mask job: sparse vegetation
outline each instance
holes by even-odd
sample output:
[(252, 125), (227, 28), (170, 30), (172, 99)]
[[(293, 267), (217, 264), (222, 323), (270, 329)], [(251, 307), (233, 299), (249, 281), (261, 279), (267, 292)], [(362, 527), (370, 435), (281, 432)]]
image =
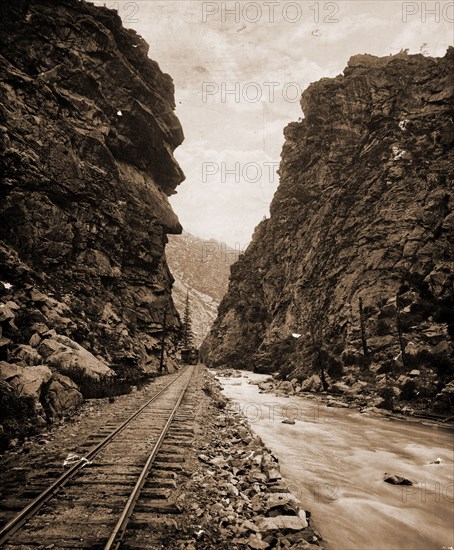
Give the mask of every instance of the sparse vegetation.
[(389, 327), (385, 320), (383, 319), (379, 319), (376, 325), (375, 331), (378, 336), (384, 336), (388, 334), (389, 332)]
[(379, 391), (379, 396), (383, 398), (384, 401), (378, 407), (383, 408), (392, 411), (394, 408), (394, 392), (391, 386), (386, 386)]
[(396, 371), (396, 366), (395, 362), (391, 360), (384, 361), (377, 371), (377, 374), (385, 374)]
[(117, 376), (102, 376), (96, 379), (88, 375), (82, 368), (72, 369), (68, 375), (79, 387), (82, 394), (85, 399), (112, 397), (130, 393), (133, 387), (141, 387), (150, 381), (155, 376), (142, 373), (139, 375), (134, 376), (130, 370), (122, 369), (117, 373)]
[(34, 400), (32, 397), (19, 397), (9, 388), (5, 385), (0, 383), (0, 452), (9, 446), (10, 439), (17, 438), (21, 439), (26, 436), (38, 433), (37, 418)]
[(412, 380), (409, 380), (402, 386), (401, 391), (401, 396), (400, 394), (401, 399), (405, 401), (409, 401), (413, 400), (416, 396), (416, 382)]

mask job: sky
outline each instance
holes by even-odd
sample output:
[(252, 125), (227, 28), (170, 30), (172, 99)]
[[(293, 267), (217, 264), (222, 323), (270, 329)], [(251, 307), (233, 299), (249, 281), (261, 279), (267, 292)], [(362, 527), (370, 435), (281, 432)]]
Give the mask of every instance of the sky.
[(299, 103), (301, 93), (313, 81), (342, 74), (351, 55), (366, 53), (379, 56), (394, 54), (402, 50), (440, 57), (454, 41), (454, 1), (403, 2), (399, 0), (271, 1), (136, 0), (115, 2), (92, 2), (117, 9), (125, 26), (136, 30), (150, 45), (149, 55), (174, 79), (177, 113), (184, 131), (185, 141), (174, 153), (187, 178), (170, 201), (185, 230), (202, 238), (213, 238), (241, 250), (246, 248), (255, 227), (269, 212), (269, 206), (279, 181), (276, 173), (284, 140), (283, 129), (287, 124), (304, 116)]

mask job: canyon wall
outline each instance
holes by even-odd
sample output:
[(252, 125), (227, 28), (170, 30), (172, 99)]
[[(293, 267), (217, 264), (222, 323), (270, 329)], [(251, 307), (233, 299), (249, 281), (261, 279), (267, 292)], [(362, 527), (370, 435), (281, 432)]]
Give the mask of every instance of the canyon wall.
[(287, 125), (279, 172), (280, 184), (271, 205), (271, 216), (256, 228), (253, 240), (243, 257), (233, 265), (228, 292), (220, 306), (218, 317), (202, 348), (206, 363), (267, 372), (279, 371), (282, 377), (296, 378), (311, 389), (379, 395), (377, 403), (387, 399), (424, 401), (428, 408), (437, 400), (452, 406), (452, 378), (453, 234), (452, 189), (454, 128), (453, 117), (453, 75), (454, 48), (450, 48), (443, 59), (403, 53), (383, 58), (366, 55), (352, 56), (343, 74), (311, 84), (301, 97), (304, 119)]
[(49, 385), (65, 384), (78, 393), (74, 380), (114, 376), (116, 372), (155, 373), (159, 360), (159, 343), (164, 311), (167, 307), (169, 345), (181, 322), (171, 299), (172, 277), (166, 263), (164, 251), (168, 234), (178, 234), (183, 230), (167, 199), (185, 177), (172, 153), (184, 138), (175, 110), (173, 81), (148, 56), (149, 45), (133, 31), (124, 29), (117, 12), (76, 0), (36, 0), (3, 3), (0, 9), (0, 70), (2, 85), (0, 92), (0, 282), (0, 381), (20, 394), (31, 396), (52, 414), (52, 407), (42, 396), (49, 393)]
[(171, 235), (165, 250), (168, 264), (175, 280), (172, 292), (173, 298), (182, 320), (184, 316), (186, 298), (188, 294), (190, 307), (192, 330), (194, 334), (194, 343), (197, 348), (201, 345), (216, 317), (219, 304), (227, 290), (231, 264), (238, 258), (240, 252), (217, 240), (205, 240), (183, 231), (182, 235)]

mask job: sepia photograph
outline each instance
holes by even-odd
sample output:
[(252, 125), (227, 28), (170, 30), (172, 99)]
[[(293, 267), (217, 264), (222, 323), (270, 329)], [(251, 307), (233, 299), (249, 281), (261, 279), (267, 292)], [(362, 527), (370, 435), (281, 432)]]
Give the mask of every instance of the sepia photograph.
[(348, 0), (0, 0), (0, 548), (7, 550), (454, 550), (454, 1)]

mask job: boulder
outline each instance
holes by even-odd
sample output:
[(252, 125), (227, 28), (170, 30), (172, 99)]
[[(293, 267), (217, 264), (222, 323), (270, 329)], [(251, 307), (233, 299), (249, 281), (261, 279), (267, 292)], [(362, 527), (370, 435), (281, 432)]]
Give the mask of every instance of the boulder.
[(33, 348), (37, 348), (39, 345), (41, 341), (41, 338), (38, 333), (34, 333), (30, 338), (29, 342), (29, 346), (30, 346)]
[(43, 405), (47, 414), (51, 419), (60, 418), (73, 411), (84, 401), (78, 387), (69, 377), (57, 373), (52, 376), (52, 378), (46, 390), (43, 400)]
[(14, 351), (12, 355), (13, 361), (18, 361), (22, 362), (26, 365), (32, 366), (42, 364), (42, 358), (38, 352), (30, 345), (19, 345)]
[(367, 343), (370, 348), (375, 351), (386, 349), (395, 342), (395, 336), (391, 335), (386, 335), (382, 336), (375, 336), (368, 339)]
[(174, 373), (177, 369), (178, 371), (178, 365), (176, 362), (170, 355), (166, 354), (165, 367), (168, 373)]
[(443, 412), (447, 411), (451, 412), (454, 407), (454, 380), (446, 385), (441, 391), (441, 392), (436, 395), (435, 400), (435, 405), (437, 409), (443, 411)]
[(316, 392), (321, 390), (322, 388), (322, 384), (321, 380), (319, 376), (315, 374), (313, 374), (308, 378), (301, 383), (301, 390), (304, 391), (309, 391)]
[(18, 365), (6, 362), (7, 361), (0, 361), (0, 381), (4, 381), (8, 382), (8, 381), (16, 376), (19, 376), (23, 369), (23, 368)]
[(307, 528), (307, 521), (298, 515), (296, 516), (281, 515), (273, 517), (264, 517), (255, 521), (260, 532), (263, 534), (275, 531), (298, 531)]
[(0, 335), (0, 348), (6, 348), (11, 343), (11, 339), (4, 337)]
[(451, 381), (441, 390), (441, 394), (452, 395), (454, 395), (454, 380), (452, 381)]
[(291, 382), (289, 381), (282, 381), (279, 386), (279, 390), (280, 389), (286, 393), (292, 393), (293, 391), (293, 386)]
[(103, 360), (99, 359), (77, 343), (65, 336), (54, 333), (51, 337), (43, 340), (38, 349), (41, 356), (45, 358), (47, 363), (55, 368), (58, 372), (69, 375), (82, 375), (97, 380), (102, 376), (109, 376), (114, 375), (114, 371), (111, 370)]
[(413, 485), (413, 482), (408, 479), (398, 475), (385, 473), (384, 481), (391, 484), (398, 485)]
[(368, 383), (362, 380), (359, 380), (353, 384), (350, 389), (350, 393), (360, 393), (367, 387)]
[(34, 323), (31, 327), (31, 329), (35, 331), (39, 336), (43, 335), (47, 332), (49, 331), (49, 327), (43, 323)]
[(269, 495), (264, 506), (266, 515), (270, 517), (274, 517), (280, 515), (291, 515), (298, 516), (300, 503), (296, 497), (290, 493), (273, 493)]
[(14, 311), (8, 305), (4, 304), (0, 304), (0, 322), (12, 321), (15, 317)]
[(264, 391), (270, 391), (273, 389), (274, 385), (272, 382), (266, 381), (262, 381), (258, 383), (259, 390), (260, 389)]
[(342, 394), (346, 393), (350, 391), (350, 387), (346, 384), (342, 382), (335, 382), (331, 387), (331, 391), (335, 393)]
[(437, 344), (437, 345), (433, 347), (432, 352), (434, 354), (441, 354), (449, 352), (450, 348), (450, 342), (446, 340), (442, 340), (442, 341)]
[(411, 380), (408, 376), (404, 375), (400, 375), (396, 382), (399, 385), (403, 385), (407, 383), (407, 382)]
[(10, 387), (12, 387), (16, 395), (20, 397), (25, 397), (30, 396), (39, 401), (43, 386), (49, 381), (52, 376), (52, 372), (48, 367), (43, 365), (28, 367), (23, 367), (19, 365), (0, 362), (0, 380), (7, 382)]
[(377, 376), (376, 381), (376, 386), (380, 388), (384, 388), (388, 383), (388, 382), (386, 374), (382, 374), (382, 375)]

